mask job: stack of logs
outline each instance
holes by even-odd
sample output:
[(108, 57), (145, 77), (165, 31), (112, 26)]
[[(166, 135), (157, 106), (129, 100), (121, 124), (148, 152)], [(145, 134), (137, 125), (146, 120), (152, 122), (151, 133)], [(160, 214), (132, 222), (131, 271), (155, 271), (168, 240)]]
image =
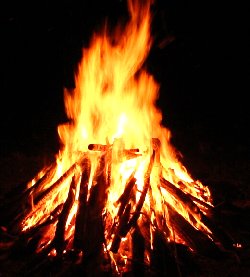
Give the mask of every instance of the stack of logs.
[[(26, 263), (22, 271), (27, 272), (31, 275), (38, 272), (45, 264), (56, 260), (62, 262), (70, 259), (73, 264), (78, 265), (87, 276), (100, 276), (103, 272), (118, 275), (124, 271), (132, 272), (132, 276), (158, 276), (158, 271), (165, 275), (170, 269), (165, 267), (173, 255), (173, 248), (174, 242), (168, 240), (170, 228), (164, 221), (162, 215), (157, 214), (154, 226), (149, 226), (153, 224), (148, 216), (144, 216), (139, 225), (138, 219), (142, 216), (142, 209), (145, 201), (146, 195), (151, 193), (150, 176), (154, 163), (159, 161), (159, 143), (158, 139), (153, 139), (152, 153), (144, 179), (144, 187), (136, 204), (134, 200), (136, 179), (133, 172), (128, 179), (123, 192), (116, 203), (119, 207), (115, 220), (112, 220), (105, 210), (111, 178), (112, 145), (98, 145), (90, 144), (88, 148), (93, 151), (97, 151), (99, 158), (98, 166), (94, 175), (93, 185), (89, 190), (88, 185), (91, 169), (91, 165), (88, 152), (83, 153), (80, 159), (76, 162), (57, 180), (49, 187), (44, 186), (54, 177), (56, 170), (56, 162), (49, 166), (42, 177), (38, 178), (35, 184), (27, 189), (20, 185), (21, 193), (19, 194), (12, 192), (6, 196), (1, 206), (1, 259), (10, 259), (14, 257), (30, 257), (31, 262)], [(226, 250), (231, 250), (234, 243), (228, 235), (212, 221), (213, 207), (205, 202), (183, 191), (167, 180), (160, 176), (160, 187), (164, 189), (190, 211), (198, 215), (202, 223), (212, 231), (209, 235), (195, 228), (167, 202), (165, 204), (168, 211), (171, 228), (174, 232), (184, 243), (187, 249), (205, 255), (215, 256)], [(22, 224), (29, 218), (38, 213), (51, 197), (59, 192), (62, 184), (69, 180), (68, 194), (65, 201), (57, 206), (34, 225), (24, 231)], [(66, 225), (69, 214), (74, 204), (76, 195), (76, 188), (80, 181), (79, 197), (77, 212), (71, 222), (74, 226), (74, 231), (71, 236), (66, 236)], [(119, 254), (122, 241), (130, 233), (131, 249), (128, 257), (120, 262), (115, 256)], [(122, 156), (131, 159), (139, 157), (139, 149), (122, 150)], [(52, 238), (44, 239), (46, 233), (53, 234)], [(207, 211), (206, 216), (199, 207), (204, 207)], [(144, 262), (146, 253), (149, 257), (148, 263)], [(112, 244), (107, 248), (107, 240)], [(56, 250), (56, 256), (50, 255)]]

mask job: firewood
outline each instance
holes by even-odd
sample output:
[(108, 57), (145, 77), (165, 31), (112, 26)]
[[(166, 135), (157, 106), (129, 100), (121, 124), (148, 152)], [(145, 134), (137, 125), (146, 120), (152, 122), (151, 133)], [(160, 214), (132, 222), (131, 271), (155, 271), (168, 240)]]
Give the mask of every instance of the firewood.
[(166, 204), (168, 209), (170, 222), (171, 226), (181, 239), (192, 249), (198, 253), (202, 255), (209, 256), (214, 256), (221, 255), (222, 253), (221, 249), (204, 233), (201, 231), (196, 229), (187, 221), (176, 211), (168, 203), (164, 203)]
[(152, 243), (153, 247), (150, 252), (150, 266), (152, 273), (153, 271), (153, 276), (170, 276), (177, 277), (181, 276), (179, 273), (175, 258), (169, 246), (169, 243), (165, 238), (160, 230), (156, 229), (153, 231), (152, 238)]
[(27, 230), (17, 237), (13, 237), (12, 241), (12, 245), (9, 250), (10, 257), (20, 258), (25, 253), (26, 255), (29, 254), (33, 255), (34, 252), (39, 252), (41, 246), (45, 249), (44, 247), (40, 245), (40, 240), (44, 234), (44, 230), (49, 229), (52, 234), (52, 232), (53, 226), (56, 222), (62, 210), (63, 204), (60, 204), (54, 209), (50, 215), (45, 221), (40, 224), (38, 224)]
[(198, 206), (190, 199), (189, 194), (184, 193), (183, 191), (179, 189), (171, 183), (162, 177), (160, 178), (161, 186), (164, 188), (180, 202), (192, 213), (199, 215), (201, 215), (201, 212)]
[(26, 262), (21, 268), (20, 270), (20, 274), (23, 276), (41, 276), (41, 272), (46, 268), (45, 266), (51, 263), (51, 261), (48, 257), (48, 254), (52, 251), (54, 247), (53, 243), (51, 243), (51, 244), (41, 252), (31, 256), (29, 258)]
[[(20, 225), (22, 227), (26, 220), (36, 214), (41, 207), (46, 206), (47, 201), (51, 199), (57, 192), (61, 186), (63, 182), (64, 182), (73, 175), (77, 165), (77, 163), (74, 163), (55, 183), (50, 187), (47, 189), (45, 194), (34, 206), (32, 210), (28, 210), (24, 215), (18, 215), (20, 216), (18, 217), (23, 216), (23, 219)], [(43, 218), (46, 219), (46, 218), (47, 217)]]
[(43, 176), (39, 179), (37, 181), (34, 185), (27, 189), (25, 193), (24, 191), (24, 196), (31, 196), (35, 198), (39, 196), (40, 193), (42, 193), (44, 185), (49, 183), (52, 179), (56, 171), (56, 162), (53, 162), (48, 168)]
[[(108, 150), (113, 146), (111, 145), (94, 144), (89, 144), (88, 147), (89, 150), (96, 151), (106, 151)], [(126, 152), (135, 153), (139, 152), (139, 149), (137, 148), (133, 148), (131, 149), (123, 150)]]
[[(22, 216), (24, 211), (30, 208), (31, 208), (30, 201), (30, 197), (34, 192), (34, 190), (41, 187), (40, 185), (41, 181), (39, 180), (38, 180), (35, 185), (29, 188), (25, 188), (23, 192), (17, 194), (16, 190), (14, 191), (9, 192), (12, 193), (11, 197), (6, 194), (6, 195), (0, 205), (1, 205), (0, 210), (5, 212), (1, 213), (1, 224), (3, 224), (7, 226), (12, 223), (14, 218), (17, 218)], [(53, 166), (50, 166), (42, 177), (41, 180), (45, 180), (47, 177), (52, 171)], [(22, 187), (27, 187), (27, 183), (26, 181)], [(21, 210), (19, 205), (15, 205), (15, 203), (21, 203)]]
[[(210, 236), (212, 237), (226, 249), (228, 249), (232, 250), (234, 242), (231, 237), (230, 237), (216, 224), (204, 214), (192, 200), (193, 198), (183, 192), (176, 187), (168, 181), (164, 179), (161, 176), (161, 184), (175, 197), (177, 197), (178, 201), (182, 202), (189, 210), (199, 216), (199, 220), (207, 227), (209, 228), (212, 233)], [(212, 209), (211, 205), (209, 209)]]
[(87, 202), (88, 188), (88, 184), (90, 173), (90, 162), (91, 161), (87, 160), (83, 169), (81, 181), (80, 185), (79, 198), (78, 210), (77, 212), (75, 226), (74, 243), (74, 247), (77, 249), (83, 250), (84, 244), (84, 231), (86, 228), (86, 216)]
[[(128, 218), (130, 211), (131, 207), (130, 204), (126, 206), (126, 208), (123, 215), (120, 219), (117, 229), (117, 231), (114, 237), (111, 248), (111, 251), (115, 253), (117, 252), (120, 244), (121, 238), (121, 237), (125, 237), (131, 228), (135, 227), (135, 226), (140, 215), (141, 210), (146, 197), (147, 192), (150, 185), (150, 174), (153, 166), (155, 154), (155, 150), (151, 156), (147, 172), (146, 171), (145, 178), (144, 187), (139, 200), (137, 204), (134, 212), (132, 217), (130, 219)], [(128, 183), (127, 190), (128, 192), (132, 183)], [(126, 194), (128, 194), (127, 191)]]
[(231, 251), (232, 249), (234, 252), (234, 244), (236, 243), (231, 236), (228, 235), (219, 225), (214, 222), (209, 218), (206, 215), (202, 214), (201, 221), (203, 223), (210, 229), (212, 233), (211, 236), (219, 245), (220, 243), (221, 248), (227, 250)]
[(135, 172), (132, 172), (132, 173), (128, 179), (126, 184), (125, 187), (123, 194), (121, 195), (117, 201), (117, 203), (120, 203), (120, 205), (117, 216), (120, 217), (122, 214), (127, 203), (129, 202), (129, 198), (132, 190), (135, 184), (136, 180), (134, 177)]
[[(136, 158), (140, 156), (142, 156), (141, 155), (138, 148), (132, 149), (124, 149), (122, 148), (115, 152), (117, 152), (117, 157), (118, 155), (120, 159), (123, 159), (128, 160)], [(88, 149), (94, 151), (100, 151), (102, 152), (109, 151), (112, 149), (112, 145), (108, 145), (94, 144), (89, 144)]]
[(72, 178), (72, 181), (69, 189), (68, 196), (65, 202), (64, 203), (63, 208), (58, 220), (55, 234), (53, 242), (59, 256), (62, 255), (64, 249), (65, 241), (65, 230), (67, 219), (75, 199), (75, 191), (77, 183), (77, 182), (75, 174)]
[[(135, 171), (134, 171), (127, 180), (124, 191), (115, 204), (118, 205), (120, 205), (116, 216), (114, 222), (111, 227), (108, 234), (107, 238), (110, 239), (113, 234), (116, 233), (117, 233), (117, 230), (120, 230), (119, 224), (120, 226), (121, 222), (124, 222), (124, 219), (121, 218), (124, 217), (124, 210), (129, 203), (130, 199), (131, 192), (135, 184), (136, 180), (134, 177)], [(125, 211), (126, 224), (127, 223), (129, 218), (129, 214), (127, 215)], [(118, 231), (118, 234), (119, 234), (120, 231)], [(117, 248), (116, 252), (118, 250)], [(130, 207), (131, 209), (131, 204)], [(117, 223), (118, 221), (118, 225)]]
[(20, 193), (17, 194), (16, 191), (11, 191), (9, 195), (7, 193), (6, 196), (3, 201), (0, 206), (7, 207), (8, 204), (13, 205), (13, 203), (18, 202), (22, 203), (26, 201), (29, 195), (31, 195), (35, 190), (39, 190), (47, 181), (50, 177), (54, 175), (56, 163), (52, 163), (45, 171), (43, 175), (39, 178), (40, 177), (36, 176), (32, 179), (38, 179), (34, 185), (27, 188), (28, 182), (24, 183), (24, 185), (26, 188)]
[(106, 153), (100, 157), (98, 166), (94, 176), (93, 184), (91, 188), (86, 210), (86, 228), (83, 235), (84, 246), (83, 247), (83, 251), (85, 254), (83, 261), (83, 265), (86, 267), (88, 272), (96, 272), (96, 274), (100, 274), (102, 265), (103, 257), (103, 244), (105, 240), (104, 238), (103, 215), (102, 217), (103, 210), (106, 204), (107, 196), (107, 178), (106, 174), (107, 166)]
[(134, 213), (129, 222), (127, 228), (129, 230), (135, 225), (140, 215), (141, 210), (145, 200), (147, 192), (150, 186), (150, 176), (152, 169), (154, 161), (155, 155), (155, 150), (153, 150), (153, 154), (151, 155), (149, 165), (145, 176), (144, 187), (139, 200), (136, 206)]
[(110, 249), (113, 253), (117, 253), (120, 246), (122, 236), (123, 237), (125, 237), (128, 231), (128, 228), (127, 228), (131, 210), (131, 205), (132, 204), (128, 203), (125, 208), (125, 209), (123, 213), (119, 218), (118, 225), (114, 234), (113, 241), (112, 239), (112, 244)]
[[(14, 219), (12, 218), (17, 218), (23, 215), (23, 211), (24, 211), (31, 208), (30, 201), (30, 197), (35, 194), (35, 191), (39, 191), (43, 186), (46, 181), (53, 176), (53, 175), (55, 171), (55, 163), (52, 164), (52, 165), (47, 168), (43, 176), (32, 186), (28, 188), (27, 187), (27, 181), (24, 186), (26, 187), (23, 192), (17, 193), (17, 191), (11, 191), (11, 192), (5, 196), (4, 201), (1, 202), (0, 206), (0, 210), (5, 212), (3, 214), (2, 211), (0, 217), (1, 219), (1, 224), (7, 225)], [(21, 203), (22, 207), (21, 208), (21, 210), (19, 205), (15, 205), (15, 203)], [(39, 177), (34, 177), (37, 178)]]
[[(190, 194), (189, 195), (189, 196), (193, 201), (197, 203), (202, 207), (206, 209), (206, 213), (212, 213), (211, 209), (213, 209), (214, 208), (212, 204), (205, 202), (205, 200), (202, 200)], [(180, 185), (180, 189), (183, 190), (182, 188), (187, 186), (182, 182), (180, 181), (177, 183)]]
[(136, 226), (132, 234), (132, 262), (131, 267), (132, 265), (132, 270), (133, 276), (144, 276), (145, 272), (144, 260), (145, 244), (144, 238), (142, 235), (138, 226)]

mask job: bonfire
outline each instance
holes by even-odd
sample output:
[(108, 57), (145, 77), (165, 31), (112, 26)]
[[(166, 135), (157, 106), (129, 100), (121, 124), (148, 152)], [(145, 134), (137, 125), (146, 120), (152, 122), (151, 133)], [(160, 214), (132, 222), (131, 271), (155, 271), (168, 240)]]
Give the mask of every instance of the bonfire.
[(8, 219), (12, 219), (5, 229), (14, 236), (10, 248), (21, 247), (29, 247), (36, 256), (63, 260), (70, 253), (74, 253), (74, 263), (82, 266), (86, 272), (97, 274), (103, 272), (111, 272), (116, 276), (130, 271), (136, 273), (149, 272), (156, 274), (161, 268), (159, 256), (169, 250), (175, 244), (185, 245), (189, 250), (204, 254), (225, 249), (230, 243), (224, 233), (212, 221), (213, 205), (209, 188), (191, 177), (186, 168), (179, 159), (178, 151), (171, 145), (171, 131), (162, 125), (162, 114), (156, 104), (160, 86), (146, 68), (145, 62), (153, 42), (150, 29), (152, 19), (151, 10), (151, 1), (136, 1), (128, 0), (129, 19), (125, 25), (120, 25), (112, 31), (106, 26), (101, 33), (93, 35), (89, 47), (83, 49), (82, 57), (75, 75), (75, 89), (71, 91), (65, 90), (65, 106), (68, 122), (57, 127), (61, 145), (61, 149), (55, 158), (55, 162), (44, 168), (26, 185), (26, 189), (18, 196), (19, 206), (9, 199), (3, 205), (9, 207), (5, 214)]

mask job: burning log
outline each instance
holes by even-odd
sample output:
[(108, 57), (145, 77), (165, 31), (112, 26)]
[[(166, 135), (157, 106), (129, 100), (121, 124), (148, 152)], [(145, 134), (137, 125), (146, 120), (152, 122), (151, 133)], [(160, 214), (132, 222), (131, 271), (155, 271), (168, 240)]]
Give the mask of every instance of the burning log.
[[(104, 152), (110, 150), (111, 147), (112, 149), (112, 145), (108, 145), (96, 144), (89, 144), (88, 147), (89, 150), (96, 151), (100, 151)], [(124, 150), (125, 152), (130, 153), (135, 153), (139, 152), (139, 149), (137, 148), (132, 149)]]
[(179, 189), (171, 183), (162, 177), (160, 178), (161, 186), (164, 188), (180, 202), (186, 207), (187, 207), (190, 213), (195, 214), (200, 217), (202, 213), (198, 206), (194, 203), (190, 197), (190, 195), (185, 193), (181, 190)]
[[(212, 211), (214, 207), (210, 203), (204, 202), (208, 199), (205, 200), (205, 199), (202, 200), (190, 194), (189, 193), (189, 198), (197, 204), (206, 209), (206, 213), (208, 214), (212, 214)], [(181, 190), (185, 187), (187, 187), (182, 183), (184, 182), (179, 181), (178, 184), (180, 186), (180, 190)], [(203, 196), (204, 198), (204, 193)]]
[[(117, 151), (116, 151), (120, 158), (123, 158), (127, 160), (136, 158), (140, 156), (142, 156), (141, 155), (138, 148), (130, 149), (125, 149), (121, 148)], [(114, 147), (115, 147), (117, 146), (115, 145), (119, 143), (115, 143), (113, 145), (109, 145), (95, 144), (89, 144), (88, 147), (89, 150), (96, 151), (106, 152), (107, 151), (111, 152)], [(118, 139), (117, 141), (119, 141)]]
[(140, 215), (140, 212), (142, 208), (148, 190), (150, 186), (150, 176), (152, 169), (154, 161), (155, 156), (155, 152), (153, 149), (153, 153), (151, 156), (150, 161), (147, 172), (146, 171), (145, 182), (144, 187), (139, 200), (136, 206), (135, 211), (132, 217), (128, 223), (127, 229), (129, 230), (131, 228), (135, 225)]
[(40, 252), (47, 247), (50, 243), (50, 239), (45, 240), (41, 244), (41, 241), (43, 237), (46, 232), (50, 232), (53, 233), (52, 230), (55, 229), (54, 226), (56, 223), (60, 215), (63, 208), (63, 204), (59, 204), (53, 211), (47, 219), (43, 222), (21, 234), (18, 238), (14, 243), (13, 247), (12, 247), (10, 255), (15, 257), (20, 255), (20, 253), (33, 254), (35, 252)]
[[(129, 178), (125, 186), (124, 192), (123, 193), (117, 201), (118, 205), (120, 202), (120, 206), (116, 217), (117, 218), (115, 222), (113, 224), (109, 233), (108, 239), (109, 237), (110, 239), (112, 235), (114, 235), (111, 248), (110, 249), (113, 253), (117, 253), (121, 241), (121, 237), (125, 235), (123, 230), (128, 222), (130, 215), (131, 209), (131, 205), (129, 202), (131, 192), (135, 184), (136, 180), (134, 177), (135, 172), (133, 172)], [(118, 227), (117, 225), (116, 227), (117, 223), (118, 221)]]
[(106, 175), (107, 165), (106, 154), (102, 154), (99, 161), (99, 165), (96, 170), (95, 177), (92, 188), (90, 189), (90, 193), (89, 198), (87, 202), (86, 213), (86, 227), (84, 231), (83, 238), (84, 243), (83, 248), (84, 253), (85, 257), (84, 261), (84, 265), (87, 269), (88, 272), (94, 272), (99, 275), (102, 270), (103, 254), (103, 245), (105, 241), (104, 235), (103, 218), (103, 212), (107, 198), (107, 180)]
[(77, 165), (77, 163), (74, 163), (60, 178), (43, 193), (43, 195), (39, 197), (32, 210), (27, 210), (25, 213), (21, 226), (23, 225), (26, 220), (36, 214), (42, 207), (42, 206), (46, 207), (46, 203), (54, 196), (56, 195), (58, 190), (62, 188), (62, 184), (69, 178), (73, 175), (76, 169)]
[(125, 207), (129, 201), (129, 200), (131, 193), (132, 190), (135, 184), (136, 180), (134, 177), (135, 172), (133, 172), (129, 178), (126, 185), (125, 184), (125, 189), (123, 193), (120, 197), (117, 202), (121, 204), (120, 205), (119, 210), (117, 215), (119, 219), (123, 213)]
[[(189, 183), (190, 177), (176, 158), (169, 144), (169, 130), (161, 125), (161, 115), (156, 105), (159, 88), (153, 77), (141, 67), (144, 63), (152, 41), (150, 37), (151, 7), (152, 1), (129, 1), (129, 15), (126, 28), (116, 28), (115, 37), (110, 39), (107, 32), (102, 36), (95, 36), (91, 44), (93, 48), (84, 50), (85, 61), (80, 64), (75, 90), (65, 93), (66, 112), (69, 117), (70, 123), (59, 125), (58, 130), (63, 147), (60, 152), (60, 161), (54, 164), (34, 180), (28, 183), (31, 187), (24, 190), (24, 194), (18, 200), (22, 201), (23, 209), (19, 212), (17, 207), (11, 208), (6, 217), (13, 220), (8, 226), (12, 232), (20, 237), (14, 245), (13, 250), (19, 250), (28, 246), (29, 250), (38, 254), (36, 261), (37, 265), (28, 272), (32, 275), (53, 256), (55, 261), (63, 262), (66, 255), (72, 252), (77, 255), (79, 265), (86, 276), (100, 276), (105, 271), (122, 274), (128, 271), (128, 267), (132, 265), (132, 275), (145, 275), (145, 264), (150, 265), (156, 274), (166, 275), (173, 266), (171, 253), (168, 247), (169, 240), (175, 241), (175, 236), (192, 250), (205, 255), (209, 253), (220, 253), (220, 249), (212, 239), (216, 238), (226, 244), (230, 244), (223, 235), (205, 215), (205, 210), (210, 208), (210, 195), (204, 186), (197, 182)], [(163, 178), (161, 170), (173, 180), (183, 180), (183, 190)], [(189, 194), (193, 189), (202, 196), (201, 200)], [(88, 138), (101, 143), (106, 138), (106, 144), (89, 144)], [(168, 164), (178, 167), (171, 169), (162, 167)], [(125, 29), (125, 34), (118, 34), (119, 29)], [(58, 176), (66, 165), (68, 169)], [(14, 202), (6, 201), (8, 208)], [(83, 115), (83, 111), (89, 111), (89, 114)], [(149, 140), (153, 135), (162, 139), (154, 138)], [(81, 152), (88, 147), (86, 152)], [(140, 145), (140, 149), (134, 145)], [(129, 259), (131, 263), (126, 264)]]
[(119, 223), (116, 229), (116, 231), (113, 238), (112, 243), (110, 250), (111, 251), (114, 253), (117, 253), (120, 246), (122, 236), (123, 237), (125, 237), (128, 231), (128, 224), (130, 216), (131, 210), (131, 203), (127, 204), (123, 213), (119, 218)]
[(86, 222), (87, 202), (88, 188), (88, 184), (90, 173), (90, 163), (89, 159), (86, 159), (85, 165), (83, 169), (80, 186), (79, 199), (78, 209), (76, 217), (75, 227), (74, 242), (74, 246), (76, 249), (80, 249), (82, 251), (84, 248), (84, 234), (86, 231), (87, 225), (86, 227)]
[(55, 166), (56, 163), (52, 163), (45, 171), (42, 177), (38, 176), (37, 176), (32, 180), (37, 180), (34, 185), (27, 187), (31, 182), (26, 183), (22, 186), (19, 187), (25, 187), (23, 192), (17, 193), (16, 194), (16, 190), (10, 191), (10, 193), (11, 197), (7, 195), (6, 196), (1, 202), (1, 206), (0, 210), (4, 210), (3, 214), (1, 211), (1, 222), (2, 224), (7, 223), (21, 215), (20, 208), (20, 207), (14, 204), (18, 202), (22, 204), (22, 211), (24, 211), (32, 207), (33, 201), (33, 199), (38, 191), (39, 192), (46, 183), (51, 179), (55, 172), (56, 167)]
[[(200, 222), (210, 229), (211, 233), (209, 235), (226, 249), (228, 249), (232, 250), (234, 242), (233, 241), (228, 235), (209, 219), (199, 208), (193, 201), (194, 197), (190, 197), (190, 196), (179, 189), (168, 181), (161, 177), (161, 185), (172, 195), (189, 210), (191, 214), (195, 214), (199, 218)], [(211, 205), (209, 209), (212, 209)], [(200, 201), (201, 205), (202, 201)]]
[(169, 213), (170, 223), (173, 229), (184, 242), (193, 250), (203, 255), (212, 256), (221, 255), (222, 253), (221, 249), (205, 234), (199, 230), (196, 229), (189, 223), (177, 212), (175, 210), (172, 206), (167, 203), (166, 203)]
[(75, 174), (72, 178), (72, 181), (69, 189), (68, 196), (63, 206), (63, 208), (60, 215), (58, 220), (55, 234), (54, 239), (52, 243), (53, 243), (57, 252), (59, 256), (61, 256), (65, 247), (65, 229), (67, 220), (75, 199), (75, 191), (77, 183), (76, 177)]
[[(141, 210), (148, 190), (150, 185), (150, 176), (152, 169), (154, 161), (155, 155), (155, 151), (153, 151), (145, 177), (145, 183), (142, 193), (141, 191), (141, 196), (135, 208), (135, 210), (131, 218), (129, 219), (130, 216), (131, 206), (130, 204), (127, 205), (123, 214), (124, 215), (120, 215), (124, 209), (124, 204), (120, 206), (120, 208), (118, 212), (119, 218), (120, 218), (118, 228), (117, 226), (117, 231), (114, 237), (111, 248), (110, 250), (115, 253), (118, 251), (121, 240), (121, 237), (125, 237), (131, 228), (135, 227), (135, 226), (140, 215)], [(123, 199), (123, 203), (125, 203), (124, 200), (125, 199), (130, 195), (130, 192), (133, 186), (133, 177), (130, 182), (129, 181), (125, 189), (127, 191), (123, 193), (123, 194), (119, 200)]]

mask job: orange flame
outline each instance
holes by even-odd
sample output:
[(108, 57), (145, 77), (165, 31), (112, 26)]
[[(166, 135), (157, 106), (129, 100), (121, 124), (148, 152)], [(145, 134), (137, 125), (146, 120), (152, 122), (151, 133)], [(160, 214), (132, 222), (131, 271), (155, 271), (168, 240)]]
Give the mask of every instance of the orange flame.
[[(167, 203), (171, 206), (196, 228), (210, 232), (201, 222), (198, 214), (194, 213), (164, 188), (160, 186), (160, 175), (186, 193), (211, 204), (211, 198), (209, 190), (198, 181), (194, 181), (177, 157), (176, 151), (170, 143), (171, 134), (169, 130), (162, 125), (162, 113), (156, 106), (156, 101), (158, 97), (159, 85), (152, 76), (147, 72), (144, 64), (152, 44), (152, 39), (150, 35), (151, 13), (151, 1), (135, 1), (129, 0), (128, 5), (130, 16), (126, 26), (119, 26), (111, 35), (106, 28), (102, 34), (94, 35), (88, 49), (83, 49), (83, 57), (79, 66), (75, 81), (76, 88), (72, 91), (65, 91), (65, 103), (66, 113), (71, 122), (59, 126), (58, 131), (63, 147), (57, 157), (56, 174), (44, 187), (49, 187), (85, 154), (91, 161), (91, 173), (88, 182), (88, 193), (94, 184), (94, 173), (100, 157), (99, 152), (88, 150), (89, 144), (98, 144), (112, 149), (112, 165), (107, 200), (103, 213), (109, 215), (115, 223), (119, 207), (116, 202), (124, 191), (126, 183), (133, 173), (136, 180), (135, 204), (139, 201), (146, 186), (146, 177), (152, 151), (155, 150), (155, 160), (150, 177), (150, 192), (146, 195), (141, 214), (148, 215), (154, 229), (155, 214), (161, 214), (167, 225), (169, 221)], [(22, 223), (24, 231), (39, 222), (54, 209), (66, 200), (70, 185), (69, 177), (53, 190), (54, 194), (47, 198), (43, 208), (35, 206), (31, 213), (26, 216)], [(75, 202), (68, 217), (66, 226), (68, 239), (74, 232), (73, 224), (77, 211), (81, 176), (80, 172), (74, 194)], [(133, 158), (127, 159), (121, 154), (123, 149), (136, 149), (140, 149)], [(125, 257), (129, 255), (122, 246), (129, 244), (130, 239), (126, 236), (121, 243), (121, 257)], [(110, 249), (113, 235), (110, 239), (107, 229), (111, 226), (106, 226), (105, 234), (107, 246), (106, 251)], [(78, 165), (68, 176), (73, 176), (78, 170)], [(166, 235), (169, 239), (173, 238), (173, 234)], [(112, 260), (116, 260), (115, 254), (112, 254)], [(158, 140), (152, 142), (152, 138), (158, 138)], [(189, 219), (191, 213), (193, 218)], [(142, 217), (138, 221), (139, 225)]]

